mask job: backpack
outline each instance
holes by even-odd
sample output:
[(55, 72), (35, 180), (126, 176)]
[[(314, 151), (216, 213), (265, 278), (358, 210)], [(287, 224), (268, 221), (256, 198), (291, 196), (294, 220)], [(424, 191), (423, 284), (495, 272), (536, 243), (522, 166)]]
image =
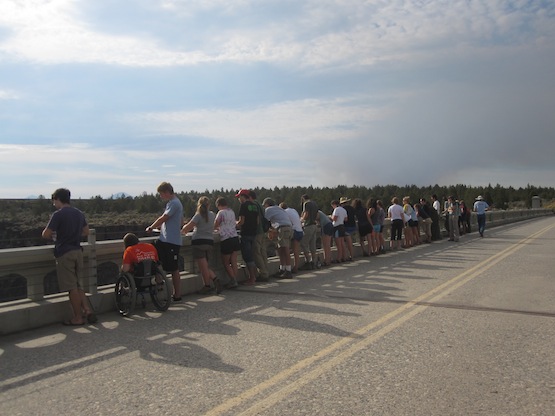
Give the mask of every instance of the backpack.
[(259, 211), (259, 215), (262, 227), (264, 233), (268, 232), (271, 227), (271, 223), (264, 215), (264, 209), (256, 200), (255, 202)]

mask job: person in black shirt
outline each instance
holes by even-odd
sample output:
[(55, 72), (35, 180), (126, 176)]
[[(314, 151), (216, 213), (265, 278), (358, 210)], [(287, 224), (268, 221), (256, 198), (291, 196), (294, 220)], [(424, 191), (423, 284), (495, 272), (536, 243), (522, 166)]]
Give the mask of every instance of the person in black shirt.
[(246, 264), (249, 275), (249, 278), (242, 284), (249, 285), (254, 285), (256, 281), (256, 267), (254, 259), (254, 246), (258, 228), (258, 224), (260, 219), (260, 214), (258, 206), (250, 200), (250, 195), (248, 190), (242, 188), (235, 196), (239, 199), (241, 203), (239, 211), (239, 218), (237, 222), (237, 227), (240, 231), (241, 237), (241, 254)]

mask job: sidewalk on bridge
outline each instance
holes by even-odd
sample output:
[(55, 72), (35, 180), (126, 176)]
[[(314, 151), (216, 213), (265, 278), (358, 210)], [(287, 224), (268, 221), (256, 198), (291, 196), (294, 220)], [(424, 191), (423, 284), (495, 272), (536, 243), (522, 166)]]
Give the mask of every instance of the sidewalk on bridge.
[[(71, 313), (67, 294), (60, 294), (47, 296), (44, 300), (35, 302), (24, 300), (8, 302), (0, 307), (0, 336), (60, 323)], [(97, 293), (88, 296), (97, 314), (101, 316), (104, 313), (116, 311), (115, 297), (113, 284), (99, 289)], [(194, 294), (204, 286), (200, 275), (182, 272), (181, 277), (182, 296)], [(269, 274), (275, 274), (279, 268), (279, 259), (271, 256), (268, 260)], [(246, 269), (243, 265), (239, 270), (239, 282), (246, 280)], [(360, 246), (354, 246), (356, 257), (361, 255)], [(167, 278), (170, 283), (171, 278)]]

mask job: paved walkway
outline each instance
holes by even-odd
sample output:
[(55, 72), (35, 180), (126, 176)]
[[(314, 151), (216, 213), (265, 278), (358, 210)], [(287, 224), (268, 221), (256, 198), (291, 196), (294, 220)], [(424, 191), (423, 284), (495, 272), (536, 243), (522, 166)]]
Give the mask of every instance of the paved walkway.
[(342, 415), (463, 415), (555, 415), (555, 351), (552, 346), (555, 335), (555, 276), (555, 218), (549, 217), (489, 230), (483, 240), (476, 235), (464, 236), (458, 244), (444, 241), (370, 259), (361, 258), (349, 263), (250, 288), (224, 292), (222, 296), (189, 296), (165, 313), (139, 308), (133, 317), (124, 319), (115, 313), (101, 314), (99, 324), (73, 328), (57, 325), (0, 338), (0, 413), (13, 415), (104, 414), (135, 415), (169, 414), (188, 415), (298, 415), (303, 414)]

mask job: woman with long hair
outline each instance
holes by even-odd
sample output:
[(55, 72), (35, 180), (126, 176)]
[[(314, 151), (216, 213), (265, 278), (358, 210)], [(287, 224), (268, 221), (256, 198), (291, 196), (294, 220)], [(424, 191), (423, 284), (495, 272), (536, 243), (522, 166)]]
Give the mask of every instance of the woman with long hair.
[(204, 282), (204, 287), (198, 292), (204, 294), (215, 290), (216, 294), (221, 293), (222, 288), (219, 280), (215, 272), (210, 268), (208, 260), (214, 244), (214, 229), (215, 213), (209, 210), (210, 201), (208, 197), (202, 196), (198, 200), (196, 213), (187, 224), (182, 227), (181, 233), (184, 234), (193, 231), (191, 238), (191, 243), (193, 251), (193, 257), (198, 267)]

